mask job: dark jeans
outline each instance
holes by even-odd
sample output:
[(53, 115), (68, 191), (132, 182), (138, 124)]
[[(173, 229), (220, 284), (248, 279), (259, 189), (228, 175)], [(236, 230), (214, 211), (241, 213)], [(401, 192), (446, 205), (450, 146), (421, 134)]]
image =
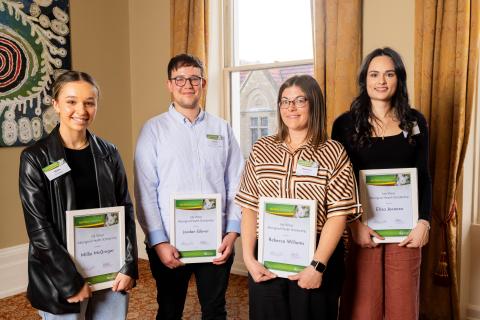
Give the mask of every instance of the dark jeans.
[(198, 297), (201, 305), (202, 319), (226, 319), (225, 296), (234, 255), (232, 254), (226, 263), (222, 265), (215, 265), (211, 263), (199, 263), (187, 264), (179, 268), (171, 269), (165, 266), (160, 260), (154, 250), (147, 247), (147, 253), (149, 257), (150, 267), (157, 286), (157, 300), (159, 307), (156, 318), (158, 320), (173, 320), (182, 319), (182, 316), (188, 288), (188, 284), (192, 274), (195, 275)]
[(249, 314), (250, 320), (314, 320), (318, 319), (327, 320), (336, 320), (338, 312), (338, 304), (343, 283), (344, 273), (344, 250), (343, 243), (340, 242), (328, 263), (327, 269), (323, 275), (321, 287), (317, 289), (303, 289), (298, 286), (296, 281), (292, 281), (285, 278), (276, 278), (265, 282), (255, 283), (249, 274)]

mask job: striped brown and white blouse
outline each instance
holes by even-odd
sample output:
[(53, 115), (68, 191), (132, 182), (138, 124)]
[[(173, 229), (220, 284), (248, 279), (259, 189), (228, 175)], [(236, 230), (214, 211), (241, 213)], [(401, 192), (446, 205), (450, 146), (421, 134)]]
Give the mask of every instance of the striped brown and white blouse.
[[(235, 201), (238, 205), (258, 212), (259, 197), (289, 198), (317, 200), (317, 232), (320, 232), (327, 219), (333, 216), (348, 215), (348, 220), (350, 221), (360, 217), (362, 211), (356, 182), (351, 163), (342, 145), (336, 141), (328, 140), (315, 149), (310, 143), (305, 144), (292, 153), (285, 143), (277, 141), (274, 136), (267, 136), (258, 140), (253, 147), (245, 166), (240, 185)], [(297, 164), (300, 160), (313, 161), (318, 164), (317, 176), (296, 175)]]

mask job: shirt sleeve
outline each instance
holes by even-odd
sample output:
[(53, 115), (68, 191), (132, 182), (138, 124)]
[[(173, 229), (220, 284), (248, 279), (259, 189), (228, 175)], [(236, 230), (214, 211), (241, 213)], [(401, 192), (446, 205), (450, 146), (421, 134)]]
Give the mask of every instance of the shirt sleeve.
[(244, 207), (258, 212), (259, 195), (258, 190), (256, 174), (255, 167), (255, 155), (254, 157), (255, 149), (255, 145), (246, 162), (244, 171), (241, 178), (238, 192), (235, 198), (235, 202), (242, 207)]
[(138, 138), (135, 152), (134, 165), (135, 174), (134, 178), (134, 189), (137, 208), (137, 215), (138, 221), (142, 229), (146, 236), (147, 245), (151, 247), (160, 243), (169, 241), (165, 228), (161, 218), (161, 211), (157, 197), (157, 190), (160, 182), (157, 169), (157, 155), (159, 151), (157, 148), (157, 139), (152, 121), (146, 123), (144, 126)]
[(228, 148), (228, 153), (225, 174), (226, 202), (226, 216), (227, 220), (225, 232), (235, 232), (240, 234), (241, 214), (241, 209), (234, 201), (244, 164), (243, 157), (239, 145), (235, 138), (230, 125), (228, 125), (228, 138), (229, 143)]
[(327, 185), (327, 196), (326, 200), (327, 212), (327, 218), (335, 216), (348, 215), (348, 221), (352, 221), (359, 218), (362, 212), (357, 185), (351, 162), (350, 161), (345, 150), (340, 143), (335, 143), (336, 148), (338, 148), (338, 155), (335, 166)]

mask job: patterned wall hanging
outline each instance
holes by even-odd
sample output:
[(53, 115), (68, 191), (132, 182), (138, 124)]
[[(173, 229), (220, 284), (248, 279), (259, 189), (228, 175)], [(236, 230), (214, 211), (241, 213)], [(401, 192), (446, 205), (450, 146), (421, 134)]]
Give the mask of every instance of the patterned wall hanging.
[(0, 0), (0, 134), (0, 147), (18, 146), (29, 145), (40, 139), (51, 131), (57, 125), (58, 120), (51, 103), (50, 89), (53, 81), (59, 73), (71, 68), (69, 14), (69, 0)]

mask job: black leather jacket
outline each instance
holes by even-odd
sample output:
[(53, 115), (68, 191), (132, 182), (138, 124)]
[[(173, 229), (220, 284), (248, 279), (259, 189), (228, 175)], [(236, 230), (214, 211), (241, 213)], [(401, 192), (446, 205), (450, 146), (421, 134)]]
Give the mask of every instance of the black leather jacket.
[[(84, 286), (84, 280), (77, 270), (66, 249), (66, 210), (76, 210), (74, 185), (70, 172), (50, 181), (41, 169), (52, 163), (66, 157), (57, 126), (48, 137), (25, 149), (21, 155), (19, 179), (20, 195), (29, 239), (28, 270), (29, 281), (27, 295), (33, 307), (53, 314), (79, 313), (79, 303), (70, 304), (65, 300), (69, 297), (74, 295)], [(126, 250), (125, 265), (121, 268), (120, 272), (138, 280), (137, 251), (133, 206), (129, 195), (125, 171), (119, 154), (115, 146), (88, 132), (89, 141), (92, 151), (94, 160), (100, 207), (125, 206), (125, 238)]]

